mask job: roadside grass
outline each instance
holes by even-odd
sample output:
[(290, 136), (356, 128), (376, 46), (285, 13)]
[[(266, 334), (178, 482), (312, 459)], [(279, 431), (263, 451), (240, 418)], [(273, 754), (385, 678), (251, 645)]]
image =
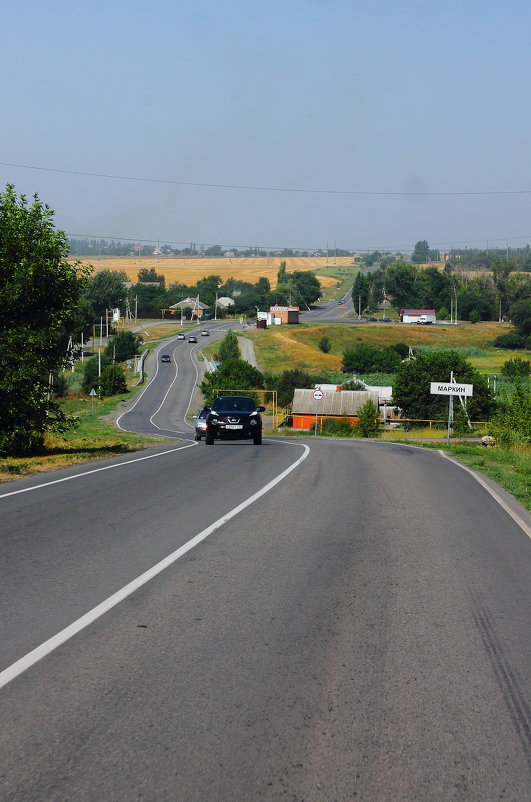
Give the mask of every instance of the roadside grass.
[(531, 473), (531, 446), (522, 446), (511, 449), (504, 449), (499, 446), (486, 448), (479, 443), (463, 443), (453, 444), (420, 444), (424, 447), (441, 449), (471, 468), (484, 474), (495, 481), (522, 504), (526, 509), (531, 510), (531, 484), (529, 480)]
[(30, 456), (0, 458), (0, 482), (20, 478), (39, 473), (132, 452), (167, 441), (157, 438), (150, 438), (122, 431), (112, 426), (111, 417), (121, 403), (129, 399), (129, 393), (102, 401), (83, 398), (61, 401), (61, 406), (65, 413), (76, 417), (79, 423), (78, 427), (62, 434), (46, 434), (42, 451)]

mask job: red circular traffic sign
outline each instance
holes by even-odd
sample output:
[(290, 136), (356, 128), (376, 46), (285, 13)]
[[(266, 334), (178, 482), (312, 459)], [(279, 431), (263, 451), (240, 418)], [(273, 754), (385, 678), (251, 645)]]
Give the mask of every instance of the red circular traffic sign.
[(313, 396), (314, 400), (319, 401), (323, 399), (323, 391), (319, 389), (317, 389), (313, 392)]

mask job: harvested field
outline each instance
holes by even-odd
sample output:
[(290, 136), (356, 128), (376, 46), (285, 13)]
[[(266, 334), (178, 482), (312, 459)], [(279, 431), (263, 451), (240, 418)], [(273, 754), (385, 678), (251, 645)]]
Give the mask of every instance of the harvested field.
[[(166, 287), (174, 283), (181, 283), (191, 287), (200, 279), (209, 275), (219, 275), (224, 283), (231, 277), (255, 284), (261, 276), (268, 278), (272, 287), (276, 285), (277, 273), (281, 262), (285, 260), (288, 271), (318, 270), (334, 265), (342, 267), (352, 266), (352, 257), (327, 258), (323, 257), (267, 257), (263, 258), (253, 257), (232, 258), (228, 257), (206, 258), (152, 257), (132, 257), (102, 257), (81, 261), (90, 263), (96, 272), (103, 270), (122, 271), (127, 274), (129, 281), (136, 281), (140, 270), (153, 268), (165, 277)], [(338, 280), (331, 277), (318, 277), (323, 286), (334, 286)]]

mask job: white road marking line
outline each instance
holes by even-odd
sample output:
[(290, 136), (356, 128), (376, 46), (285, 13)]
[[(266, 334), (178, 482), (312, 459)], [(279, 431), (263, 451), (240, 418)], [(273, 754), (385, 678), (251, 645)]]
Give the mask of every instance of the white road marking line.
[(152, 459), (171, 454), (186, 448), (196, 447), (196, 443), (194, 442), (188, 444), (154, 454), (136, 458), (122, 462), (93, 469), (77, 474), (59, 479), (54, 480), (30, 487), (8, 492), (0, 495), (0, 499), (19, 494), (36, 490), (56, 484), (84, 477), (91, 474), (122, 467), (145, 460)]
[(511, 508), (497, 492), (484, 480), (482, 476), (457, 460), (442, 450), (438, 450), (440, 454), (471, 475), (491, 496), (505, 511), (523, 531), (531, 539), (531, 527), (515, 512)]
[(205, 539), (216, 530), (264, 495), (279, 483), (305, 460), (310, 452), (310, 448), (303, 444), (289, 444), (293, 445), (302, 445), (304, 452), (295, 462), (253, 495), (230, 511), (158, 563), (61, 631), (24, 656), (0, 673), (0, 689), (23, 673), (57, 648), (73, 637), (171, 565)]

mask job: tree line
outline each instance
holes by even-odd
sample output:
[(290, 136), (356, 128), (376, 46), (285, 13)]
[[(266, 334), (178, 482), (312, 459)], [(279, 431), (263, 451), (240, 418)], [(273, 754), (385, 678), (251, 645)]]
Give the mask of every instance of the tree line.
[(522, 335), (531, 334), (531, 276), (516, 272), (516, 265), (509, 260), (499, 258), (492, 261), (489, 271), (483, 275), (471, 277), (466, 274), (458, 274), (432, 266), (422, 268), (411, 262), (395, 260), (371, 273), (360, 272), (354, 282), (352, 293), (355, 308), (370, 311), (379, 307), (385, 299), (390, 300), (397, 309), (432, 308), (436, 310), (438, 319), (443, 320), (450, 319), (451, 314), (456, 318), (473, 322), (493, 320), (511, 320)]

